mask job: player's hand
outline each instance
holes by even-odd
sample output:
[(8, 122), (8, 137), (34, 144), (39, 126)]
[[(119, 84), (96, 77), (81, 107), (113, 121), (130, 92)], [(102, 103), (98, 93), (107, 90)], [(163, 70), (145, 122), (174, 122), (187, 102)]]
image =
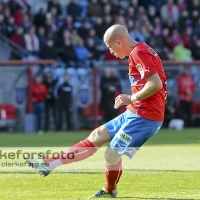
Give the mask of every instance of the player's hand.
[(131, 95), (121, 94), (119, 95), (115, 98), (115, 101), (114, 108), (117, 109), (121, 106), (124, 105), (128, 105), (132, 103), (131, 100)]
[(192, 91), (191, 90), (187, 90), (186, 92), (188, 96), (192, 96)]

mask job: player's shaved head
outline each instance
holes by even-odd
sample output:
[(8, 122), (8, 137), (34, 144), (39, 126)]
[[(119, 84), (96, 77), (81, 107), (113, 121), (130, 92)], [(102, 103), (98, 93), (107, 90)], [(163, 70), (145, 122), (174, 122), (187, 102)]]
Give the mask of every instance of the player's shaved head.
[(104, 35), (104, 42), (108, 44), (117, 40), (123, 40), (125, 38), (129, 37), (128, 30), (126, 29), (127, 28), (121, 25), (117, 24), (115, 25), (114, 25), (107, 29)]
[(122, 59), (126, 56), (129, 56), (133, 48), (138, 42), (132, 39), (129, 34), (127, 28), (122, 25), (118, 24), (116, 24), (107, 29), (104, 35), (104, 42), (109, 49), (110, 51), (110, 53), (119, 58)]

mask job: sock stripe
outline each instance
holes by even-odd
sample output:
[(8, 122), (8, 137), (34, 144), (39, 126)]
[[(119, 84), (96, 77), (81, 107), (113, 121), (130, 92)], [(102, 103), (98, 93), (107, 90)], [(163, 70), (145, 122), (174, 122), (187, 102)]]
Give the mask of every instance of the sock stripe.
[(88, 150), (84, 150), (84, 151), (76, 153), (73, 154), (76, 155), (82, 154), (90, 151)]
[(116, 184), (117, 183), (120, 176), (120, 171), (121, 173), (122, 166), (120, 166), (118, 171), (118, 175), (116, 181), (115, 182), (115, 186)]

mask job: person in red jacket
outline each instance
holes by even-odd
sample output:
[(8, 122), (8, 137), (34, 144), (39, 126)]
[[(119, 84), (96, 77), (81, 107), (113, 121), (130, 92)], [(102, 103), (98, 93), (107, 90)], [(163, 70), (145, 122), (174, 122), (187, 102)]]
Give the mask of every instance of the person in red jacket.
[(180, 103), (179, 106), (180, 117), (184, 119), (185, 121), (186, 126), (190, 126), (191, 125), (192, 107), (193, 98), (193, 94), (195, 90), (195, 85), (193, 77), (190, 74), (189, 68), (187, 67), (185, 67), (183, 73), (179, 76), (178, 81), (178, 90)]
[(42, 133), (42, 119), (44, 112), (45, 107), (45, 103), (44, 103), (47, 96), (48, 92), (46, 85), (42, 83), (42, 78), (38, 75), (36, 75), (34, 81), (34, 83), (32, 87), (32, 94), (33, 108), (36, 119), (36, 125), (38, 133)]

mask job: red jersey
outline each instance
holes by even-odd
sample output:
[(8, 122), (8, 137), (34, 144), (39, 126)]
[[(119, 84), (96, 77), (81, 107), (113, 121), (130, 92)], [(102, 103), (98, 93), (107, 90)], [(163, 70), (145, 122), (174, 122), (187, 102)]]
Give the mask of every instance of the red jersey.
[(32, 89), (32, 93), (33, 101), (36, 102), (44, 102), (48, 93), (48, 92), (47, 88), (45, 84), (41, 83), (42, 84), (33, 84)]
[[(180, 101), (181, 100), (189, 102), (192, 102), (193, 100), (193, 93), (195, 89), (195, 85), (193, 77), (190, 75), (181, 75), (178, 79), (178, 88)], [(192, 95), (188, 94), (188, 90), (192, 92)]]
[(143, 118), (150, 119), (148, 120), (163, 121), (164, 119), (164, 115), (166, 99), (167, 94), (166, 89), (166, 78), (163, 66), (161, 61), (158, 55), (151, 47), (146, 44), (142, 42), (137, 43), (129, 56), (129, 77), (131, 85), (132, 94), (134, 94), (141, 90), (145, 85), (148, 77), (154, 74), (158, 74), (161, 80), (163, 85), (162, 89), (161, 89), (151, 96), (143, 100), (139, 101), (136, 102), (127, 106), (127, 109), (140, 116)]

